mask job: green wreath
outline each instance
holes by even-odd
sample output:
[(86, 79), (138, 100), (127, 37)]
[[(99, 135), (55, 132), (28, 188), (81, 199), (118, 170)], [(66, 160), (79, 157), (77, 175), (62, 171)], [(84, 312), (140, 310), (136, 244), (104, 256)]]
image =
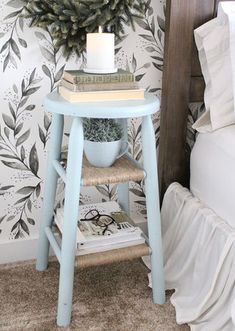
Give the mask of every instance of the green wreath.
[(59, 48), (63, 46), (65, 55), (70, 55), (74, 50), (79, 57), (85, 51), (86, 43), (86, 33), (97, 31), (98, 26), (102, 26), (104, 30), (115, 33), (116, 37), (120, 39), (124, 34), (124, 25), (131, 25), (134, 30), (134, 19), (143, 17), (149, 5), (150, 0), (64, 0), (29, 0), (25, 7), (26, 12), (25, 16), (31, 19), (30, 25), (40, 27), (46, 29), (50, 28), (55, 47)]

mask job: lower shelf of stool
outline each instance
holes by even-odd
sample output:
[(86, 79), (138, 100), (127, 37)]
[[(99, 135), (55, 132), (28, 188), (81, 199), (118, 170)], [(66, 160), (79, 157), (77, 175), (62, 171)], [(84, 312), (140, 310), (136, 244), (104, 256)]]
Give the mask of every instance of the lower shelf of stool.
[(140, 244), (142, 245), (133, 246), (111, 250), (108, 251), (95, 253), (79, 256), (76, 257), (77, 267), (79, 267), (83, 268), (95, 265), (102, 265), (129, 260), (142, 257), (142, 256), (146, 256), (150, 254), (150, 249), (148, 245), (146, 244)]
[[(102, 265), (109, 264), (122, 261), (135, 259), (140, 257), (147, 256), (151, 254), (151, 250), (149, 246), (145, 243), (134, 246), (130, 246), (106, 251), (103, 252), (91, 253), (84, 255), (76, 255), (76, 267), (83, 268), (95, 265)], [(59, 230), (54, 229), (54, 231), (48, 227), (46, 230), (47, 237), (52, 247), (59, 262), (61, 262), (61, 248), (58, 239), (60, 242)]]

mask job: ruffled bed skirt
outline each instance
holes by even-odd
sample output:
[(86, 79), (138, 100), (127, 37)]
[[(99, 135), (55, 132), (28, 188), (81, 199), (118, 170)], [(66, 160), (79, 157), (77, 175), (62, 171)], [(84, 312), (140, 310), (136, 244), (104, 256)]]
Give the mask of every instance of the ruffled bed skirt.
[(175, 291), (171, 298), (171, 302), (175, 306), (177, 323), (179, 324), (188, 323), (192, 331), (234, 331), (235, 327), (232, 322), (231, 313), (231, 308), (235, 294), (235, 230), (228, 225), (211, 210), (207, 208), (186, 189), (174, 182), (169, 188), (165, 195), (162, 210), (162, 224), (166, 285), (166, 289), (174, 289)]

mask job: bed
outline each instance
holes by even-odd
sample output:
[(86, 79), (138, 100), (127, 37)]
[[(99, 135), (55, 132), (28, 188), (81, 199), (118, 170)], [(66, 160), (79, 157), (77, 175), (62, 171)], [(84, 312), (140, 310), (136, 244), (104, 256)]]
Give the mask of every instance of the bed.
[(235, 189), (235, 125), (228, 126), (212, 133), (200, 133), (191, 152), (187, 147), (187, 133), (189, 109), (189, 103), (203, 102), (205, 87), (193, 34), (194, 29), (216, 16), (219, 0), (168, 0), (166, 14), (166, 31), (161, 120), (159, 155), (159, 171), (161, 198), (164, 197), (162, 209), (164, 252), (166, 279), (166, 288), (175, 290), (171, 300), (176, 309), (177, 323), (188, 323), (193, 331), (233, 331), (235, 327), (232, 321), (235, 311), (232, 307), (235, 299), (235, 205), (234, 201)]

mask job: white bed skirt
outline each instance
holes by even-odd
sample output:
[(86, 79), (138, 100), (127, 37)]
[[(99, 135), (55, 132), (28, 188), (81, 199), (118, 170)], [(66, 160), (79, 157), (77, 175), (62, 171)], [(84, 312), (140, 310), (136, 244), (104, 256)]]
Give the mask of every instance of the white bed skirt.
[(177, 323), (180, 324), (187, 323), (195, 331), (231, 331), (235, 330), (232, 322), (231, 313), (232, 302), (235, 297), (235, 230), (221, 219), (211, 210), (207, 208), (185, 188), (175, 182), (169, 188), (165, 196), (162, 209), (162, 225), (165, 266), (166, 286), (167, 289), (176, 289), (171, 298), (171, 302), (175, 306)]

